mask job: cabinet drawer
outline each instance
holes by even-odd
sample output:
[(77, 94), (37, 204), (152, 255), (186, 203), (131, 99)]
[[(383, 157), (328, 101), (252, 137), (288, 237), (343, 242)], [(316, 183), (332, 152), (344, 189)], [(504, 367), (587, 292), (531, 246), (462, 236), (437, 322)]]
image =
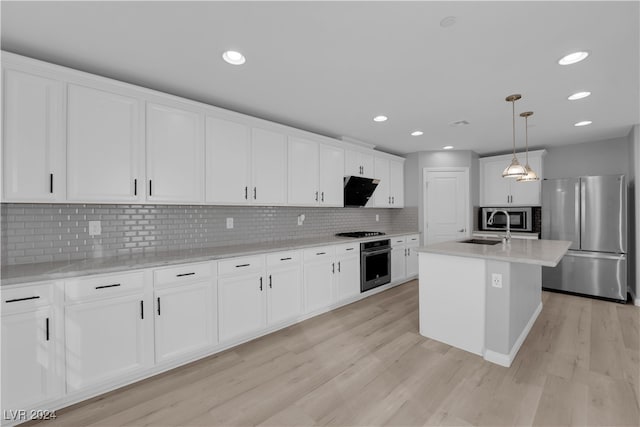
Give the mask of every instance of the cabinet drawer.
[(13, 288), (5, 290), (3, 288), (1, 297), (2, 305), (1, 310), (2, 314), (7, 314), (25, 311), (31, 311), (43, 306), (51, 304), (53, 297), (53, 293), (54, 287), (53, 283), (48, 283), (44, 284), (22, 286), (18, 288)]
[(154, 286), (179, 283), (187, 283), (199, 280), (207, 279), (214, 275), (213, 264), (209, 262), (205, 263), (189, 264), (157, 269), (155, 269), (153, 273), (154, 279)]
[(262, 255), (254, 256), (234, 258), (218, 262), (218, 275), (237, 274), (260, 271), (264, 269), (265, 258), (263, 254)]
[(304, 250), (304, 260), (305, 262), (327, 258), (334, 256), (335, 252), (335, 248), (332, 246), (323, 246)]
[(341, 255), (359, 255), (360, 251), (360, 244), (358, 243), (349, 243), (351, 244), (346, 244), (336, 245), (335, 247), (335, 251), (336, 255), (340, 256)]
[(419, 244), (419, 235), (417, 234), (413, 235), (406, 236), (406, 243), (409, 244)]
[(405, 245), (407, 237), (405, 236), (397, 236), (399, 237), (394, 237), (390, 239), (391, 241), (391, 246), (394, 247)]
[(65, 299), (69, 301), (104, 298), (129, 294), (142, 292), (144, 288), (144, 274), (141, 270), (140, 272), (114, 275), (90, 277), (69, 280), (65, 281)]
[(267, 267), (274, 268), (280, 267), (288, 265), (297, 264), (301, 261), (301, 253), (298, 251), (289, 251), (287, 252), (282, 252), (270, 254), (266, 255), (266, 261)]

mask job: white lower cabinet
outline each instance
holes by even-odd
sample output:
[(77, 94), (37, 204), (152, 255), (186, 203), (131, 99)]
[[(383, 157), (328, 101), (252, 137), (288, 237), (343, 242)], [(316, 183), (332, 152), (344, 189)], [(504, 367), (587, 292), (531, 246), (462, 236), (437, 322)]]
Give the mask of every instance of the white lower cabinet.
[(332, 245), (304, 250), (304, 278), (305, 300), (305, 312), (310, 313), (327, 307), (335, 301), (334, 293), (335, 257), (335, 249)]
[(263, 295), (264, 281), (262, 271), (219, 278), (218, 285), (219, 315), (219, 329), (221, 341), (227, 341), (244, 335), (257, 330), (264, 326), (265, 318), (265, 307)]
[(65, 281), (65, 350), (67, 391), (71, 392), (118, 380), (149, 367), (153, 365), (153, 321), (143, 272), (120, 275), (92, 277)]
[(418, 273), (418, 254), (416, 249), (419, 245), (419, 235), (402, 236), (391, 238), (392, 251), (391, 252), (391, 278), (392, 282), (396, 282), (406, 278), (416, 276)]
[(297, 250), (296, 252), (285, 252), (267, 255), (267, 324), (274, 324), (289, 320), (298, 316), (302, 313), (302, 273), (301, 254)]
[(63, 386), (57, 364), (58, 320), (50, 297), (53, 284), (34, 286), (23, 286), (17, 289), (6, 290), (2, 292), (1, 340), (1, 368), (2, 372), (1, 405), (5, 418), (9, 413), (16, 414), (21, 410), (28, 410), (62, 395)]
[(338, 302), (354, 297), (360, 294), (360, 243), (344, 244), (336, 246), (336, 261), (337, 263), (335, 276), (336, 282), (336, 298)]
[(217, 342), (217, 294), (215, 287), (214, 267), (212, 263), (205, 263), (154, 270), (155, 355), (156, 364), (169, 361), (213, 347)]

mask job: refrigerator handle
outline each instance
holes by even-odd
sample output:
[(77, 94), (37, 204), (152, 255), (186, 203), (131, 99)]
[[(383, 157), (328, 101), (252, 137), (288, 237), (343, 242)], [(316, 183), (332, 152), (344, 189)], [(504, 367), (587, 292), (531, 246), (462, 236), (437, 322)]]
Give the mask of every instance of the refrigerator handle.
[(575, 236), (580, 238), (578, 242), (580, 249), (582, 246), (582, 236), (584, 233), (584, 228), (585, 220), (584, 222), (585, 206), (585, 189), (584, 182), (579, 178), (575, 185), (575, 221), (574, 225), (575, 229)]

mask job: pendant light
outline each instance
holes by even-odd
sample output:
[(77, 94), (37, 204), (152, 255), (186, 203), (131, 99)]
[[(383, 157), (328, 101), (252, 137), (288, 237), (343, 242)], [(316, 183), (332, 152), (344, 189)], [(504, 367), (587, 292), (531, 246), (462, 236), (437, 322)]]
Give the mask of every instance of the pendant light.
[(528, 159), (528, 117), (534, 114), (530, 112), (524, 112), (519, 115), (525, 118), (525, 125), (526, 157), (526, 163), (525, 167), (526, 173), (525, 175), (517, 178), (516, 181), (519, 182), (530, 182), (539, 181), (540, 179), (536, 173), (532, 169), (529, 164)]
[(511, 178), (517, 178), (526, 175), (526, 171), (524, 167), (520, 164), (516, 156), (515, 151), (515, 101), (521, 99), (521, 94), (514, 94), (506, 97), (505, 100), (512, 103), (512, 117), (513, 139), (513, 157), (510, 165), (503, 171), (502, 176), (504, 178), (508, 177)]

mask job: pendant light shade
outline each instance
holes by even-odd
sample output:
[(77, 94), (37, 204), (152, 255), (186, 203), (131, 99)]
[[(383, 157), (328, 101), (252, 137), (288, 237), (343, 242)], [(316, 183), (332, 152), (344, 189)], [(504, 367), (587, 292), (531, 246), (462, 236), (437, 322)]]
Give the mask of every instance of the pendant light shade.
[(524, 112), (519, 115), (525, 118), (525, 125), (526, 157), (526, 163), (525, 168), (526, 174), (516, 179), (517, 182), (532, 182), (540, 180), (539, 176), (533, 170), (530, 166), (528, 160), (528, 117), (534, 114), (532, 112)]
[(527, 174), (527, 172), (524, 167), (520, 164), (516, 156), (515, 151), (515, 101), (521, 99), (521, 94), (514, 94), (505, 98), (506, 101), (512, 103), (512, 118), (513, 140), (513, 157), (511, 163), (502, 173), (502, 177), (507, 178), (516, 178), (521, 177)]

